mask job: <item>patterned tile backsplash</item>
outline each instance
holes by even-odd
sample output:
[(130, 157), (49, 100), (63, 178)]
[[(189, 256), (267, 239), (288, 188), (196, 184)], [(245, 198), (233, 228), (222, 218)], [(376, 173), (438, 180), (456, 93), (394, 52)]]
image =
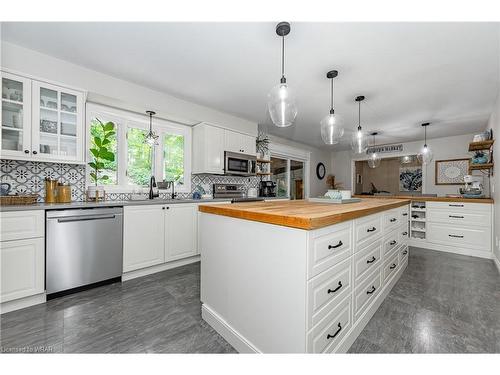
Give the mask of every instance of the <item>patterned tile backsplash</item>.
[[(11, 192), (22, 193), (39, 194), (38, 200), (42, 202), (45, 194), (44, 181), (46, 177), (59, 180), (64, 183), (70, 183), (72, 186), (72, 199), (75, 201), (83, 201), (85, 194), (85, 166), (71, 164), (38, 162), (1, 159), (0, 163), (1, 177), (1, 182), (6, 182), (11, 184)], [(244, 184), (247, 189), (252, 187), (258, 188), (260, 179), (257, 177), (244, 177), (230, 176), (208, 175), (205, 174), (201, 175), (192, 175), (191, 182), (191, 193), (179, 193), (180, 198), (190, 198), (193, 192), (197, 190), (199, 186), (206, 190), (207, 189), (211, 190), (214, 183), (233, 183)], [(109, 200), (127, 200), (131, 199), (131, 193), (111, 193), (106, 195)], [(166, 198), (170, 197), (170, 192), (161, 192), (159, 197)]]

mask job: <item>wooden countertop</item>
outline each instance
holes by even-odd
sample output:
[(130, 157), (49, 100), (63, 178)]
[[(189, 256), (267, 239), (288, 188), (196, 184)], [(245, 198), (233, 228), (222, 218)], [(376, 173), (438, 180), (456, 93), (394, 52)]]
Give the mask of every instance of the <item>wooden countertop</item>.
[(443, 197), (436, 197), (414, 196), (394, 195), (382, 196), (358, 195), (352, 195), (357, 198), (382, 199), (401, 199), (417, 201), (424, 201), (447, 202), (460, 202), (479, 203), (483, 203), (490, 204), (494, 203), (494, 200), (490, 198), (477, 198)]
[(342, 204), (334, 204), (310, 202), (306, 200), (280, 201), (278, 202), (253, 202), (218, 205), (199, 205), (199, 211), (202, 212), (278, 225), (301, 229), (309, 230), (316, 229), (365, 216), (409, 204), (410, 200), (400, 199), (364, 199), (360, 202), (356, 203)]

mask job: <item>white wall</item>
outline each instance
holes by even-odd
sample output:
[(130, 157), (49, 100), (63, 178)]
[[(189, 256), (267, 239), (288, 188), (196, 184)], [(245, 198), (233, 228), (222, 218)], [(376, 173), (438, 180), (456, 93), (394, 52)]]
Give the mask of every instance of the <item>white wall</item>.
[(204, 121), (216, 124), (253, 135), (257, 135), (257, 123), (174, 97), (167, 94), (95, 71), (10, 43), (2, 41), (1, 46), (1, 66), (15, 71), (33, 76), (37, 78), (60, 83), (87, 91), (89, 101), (141, 113), (148, 109), (157, 111), (158, 117), (190, 125)]
[[(435, 185), (435, 161), (440, 160), (464, 158), (470, 158), (471, 154), (468, 151), (468, 143), (473, 139), (473, 134), (467, 134), (458, 136), (430, 139), (427, 140), (427, 144), (432, 151), (434, 156), (432, 161), (429, 165), (424, 166), (425, 172), (425, 193), (442, 195), (458, 193), (459, 185)], [(332, 153), (332, 160), (333, 172), (338, 180), (345, 183), (346, 188), (352, 189), (351, 180), (351, 171), (352, 160), (367, 158), (367, 156), (354, 158), (350, 151), (341, 151)], [(422, 141), (403, 143), (403, 153), (397, 153), (383, 154), (383, 157), (389, 157), (407, 154), (417, 154), (423, 146), (423, 139)], [(433, 131), (429, 127), (428, 132)], [(484, 183), (487, 184), (487, 178)]]

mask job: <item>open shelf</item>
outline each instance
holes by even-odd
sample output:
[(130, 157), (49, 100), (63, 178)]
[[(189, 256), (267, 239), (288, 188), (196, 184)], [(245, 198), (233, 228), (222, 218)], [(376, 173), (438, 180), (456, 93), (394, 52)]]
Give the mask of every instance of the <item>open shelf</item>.
[(469, 151), (473, 151), (488, 150), (491, 148), (494, 142), (494, 140), (486, 140), (488, 141), (477, 142), (473, 142), (469, 143)]
[(271, 176), (272, 174), (273, 173), (258, 172), (257, 171), (256, 175), (265, 176)]
[(411, 227), (411, 231), (414, 232), (420, 232), (425, 233), (426, 231), (426, 229), (424, 228)]
[(488, 170), (493, 168), (494, 167), (494, 163), (486, 163), (484, 164), (470, 164), (469, 167), (469, 171), (476, 170)]
[(259, 163), (271, 163), (271, 161), (269, 160), (260, 159), (257, 159), (255, 160)]

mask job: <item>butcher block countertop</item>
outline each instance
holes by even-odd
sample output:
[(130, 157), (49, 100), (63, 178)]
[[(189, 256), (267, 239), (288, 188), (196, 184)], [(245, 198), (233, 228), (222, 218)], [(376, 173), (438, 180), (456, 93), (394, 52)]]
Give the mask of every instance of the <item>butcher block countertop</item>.
[(382, 196), (360, 195), (354, 195), (354, 197), (361, 198), (366, 199), (364, 198), (371, 199), (401, 199), (417, 201), (423, 201), (446, 202), (458, 202), (481, 203), (485, 203), (490, 204), (494, 203), (494, 200), (490, 198), (471, 198), (451, 197), (447, 197), (443, 196), (439, 197), (415, 196), (407, 195), (409, 196), (399, 195), (395, 196), (395, 195)]
[(252, 202), (218, 205), (199, 205), (199, 211), (201, 212), (272, 224), (289, 227), (307, 230), (311, 230), (320, 228), (402, 206), (409, 204), (411, 200), (397, 199), (372, 199), (364, 199), (360, 202), (356, 203), (340, 204), (334, 204), (310, 202), (306, 200), (296, 200), (272, 202)]

